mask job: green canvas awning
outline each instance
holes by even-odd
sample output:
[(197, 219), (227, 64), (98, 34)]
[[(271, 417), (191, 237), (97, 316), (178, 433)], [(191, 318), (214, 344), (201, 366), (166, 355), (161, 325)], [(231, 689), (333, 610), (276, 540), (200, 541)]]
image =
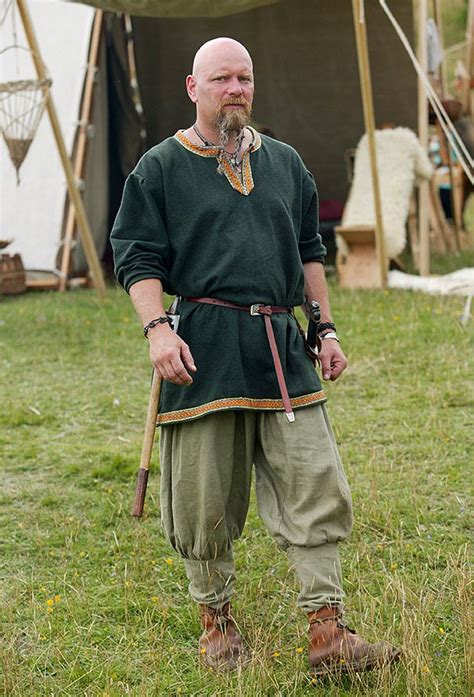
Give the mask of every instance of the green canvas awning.
[(71, 0), (71, 1), (90, 5), (106, 11), (127, 13), (136, 16), (142, 16), (166, 18), (217, 17), (235, 14), (256, 8), (261, 6), (275, 4), (281, 0)]

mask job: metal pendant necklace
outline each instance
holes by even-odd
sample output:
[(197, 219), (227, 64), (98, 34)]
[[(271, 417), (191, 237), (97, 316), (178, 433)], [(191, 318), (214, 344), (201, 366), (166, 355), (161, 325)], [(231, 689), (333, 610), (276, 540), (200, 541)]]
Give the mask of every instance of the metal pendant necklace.
[(236, 147), (232, 153), (228, 153), (223, 146), (220, 146), (207, 140), (200, 132), (195, 123), (192, 127), (196, 134), (206, 147), (219, 147), (222, 153), (226, 158), (230, 164), (233, 169), (240, 173), (241, 171), (241, 162), (239, 162), (238, 157), (244, 136), (244, 128), (236, 139)]

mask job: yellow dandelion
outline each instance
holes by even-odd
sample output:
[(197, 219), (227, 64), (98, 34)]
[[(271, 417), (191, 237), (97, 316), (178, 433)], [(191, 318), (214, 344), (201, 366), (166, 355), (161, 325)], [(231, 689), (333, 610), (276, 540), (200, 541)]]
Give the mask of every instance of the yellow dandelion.
[(125, 582), (125, 587), (127, 587), (127, 588), (131, 586), (131, 582), (127, 580)]
[(438, 629), (440, 635), (444, 635), (445, 633), (445, 629), (443, 627), (439, 627), (439, 631)]
[(317, 682), (318, 682), (316, 677), (313, 677), (311, 681), (311, 684), (317, 684)]
[(170, 566), (173, 564), (173, 559), (171, 558), (166, 558), (164, 562)]
[(49, 614), (53, 613), (53, 607), (48, 607), (47, 609), (47, 613)]
[(301, 654), (303, 653), (304, 649), (301, 647), (297, 647), (296, 649), (296, 653)]
[(278, 651), (274, 651), (272, 655), (274, 657), (278, 657), (280, 656), (280, 652)]
[(38, 637), (39, 640), (42, 641), (46, 640), (47, 637), (45, 635), (39, 634)]
[(397, 563), (393, 563), (390, 565), (390, 569), (393, 571), (394, 571), (398, 568), (398, 564)]
[(85, 555), (85, 552), (83, 551), (81, 551), (79, 555), (82, 559)]
[(54, 600), (53, 598), (49, 598), (46, 602), (46, 603), (48, 607), (52, 607), (54, 604)]
[(200, 651), (201, 654), (206, 654), (206, 648), (204, 647), (202, 647)]
[(61, 596), (58, 594), (54, 596), (54, 601), (55, 603), (59, 603), (61, 600)]
[(43, 586), (41, 586), (39, 590), (41, 591), (39, 592), (46, 592), (46, 588)]
[(345, 659), (343, 658), (341, 658), (339, 662), (340, 664), (344, 664), (345, 663)]
[(157, 603), (159, 601), (159, 597), (157, 596), (153, 596), (152, 595), (151, 600), (153, 603)]
[(427, 665), (423, 665), (421, 671), (425, 674), (429, 674), (430, 672), (430, 670), (428, 666)]

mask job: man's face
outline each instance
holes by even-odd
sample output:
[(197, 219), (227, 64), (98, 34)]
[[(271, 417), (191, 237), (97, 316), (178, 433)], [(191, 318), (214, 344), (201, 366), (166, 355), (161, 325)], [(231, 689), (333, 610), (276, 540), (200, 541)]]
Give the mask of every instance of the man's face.
[(254, 92), (253, 72), (250, 58), (242, 47), (230, 44), (224, 44), (216, 47), (202, 58), (193, 76), (188, 76), (187, 81), (188, 94), (196, 106), (198, 118), (201, 124), (205, 125), (212, 129), (238, 131), (249, 122)]

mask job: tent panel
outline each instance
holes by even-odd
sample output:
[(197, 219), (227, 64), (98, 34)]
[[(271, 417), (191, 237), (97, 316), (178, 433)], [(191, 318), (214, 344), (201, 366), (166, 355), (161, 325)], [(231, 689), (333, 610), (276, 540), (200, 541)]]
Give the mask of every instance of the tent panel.
[[(254, 121), (271, 127), (281, 139), (291, 144), (300, 152), (309, 168), (317, 178), (322, 198), (345, 200), (347, 189), (344, 156), (345, 149), (355, 147), (364, 130), (351, 4), (345, 0), (293, 0), (254, 10), (232, 18), (194, 19), (133, 19), (138, 69), (150, 146), (194, 122), (194, 109), (185, 92), (185, 75), (190, 72), (194, 52), (205, 41), (216, 36), (230, 35), (246, 44), (254, 60), (256, 83)], [(378, 125), (388, 121), (416, 129), (417, 91), (416, 76), (394, 32), (377, 3), (367, 3), (366, 9), (375, 98), (375, 112)], [(413, 37), (412, 0), (398, 0), (396, 14), (409, 37)]]
[[(1, 183), (0, 200), (0, 238), (5, 239), (14, 238), (14, 243), (5, 250), (10, 253), (20, 253), (26, 268), (50, 271), (56, 269), (55, 260), (59, 244), (64, 203), (65, 179), (49, 121), (45, 112), (38, 131), (20, 171), (21, 182), (17, 187), (15, 172), (4, 143), (0, 143), (0, 179)], [(82, 90), (91, 28), (94, 12), (90, 7), (71, 5), (50, 0), (37, 0), (30, 3), (29, 7), (45, 65), (53, 80), (52, 92), (67, 148), (71, 150), (78, 118), (79, 102)], [(0, 81), (37, 78), (29, 52), (10, 50), (3, 54), (0, 66)], [(7, 20), (0, 30), (0, 46), (12, 45), (11, 23)], [(21, 23), (17, 18), (18, 43), (22, 46), (28, 46)]]
[(101, 9), (113, 12), (125, 12), (135, 16), (160, 17), (221, 17), (246, 11), (260, 6), (269, 5), (281, 0), (71, 0), (69, 1), (85, 3)]

